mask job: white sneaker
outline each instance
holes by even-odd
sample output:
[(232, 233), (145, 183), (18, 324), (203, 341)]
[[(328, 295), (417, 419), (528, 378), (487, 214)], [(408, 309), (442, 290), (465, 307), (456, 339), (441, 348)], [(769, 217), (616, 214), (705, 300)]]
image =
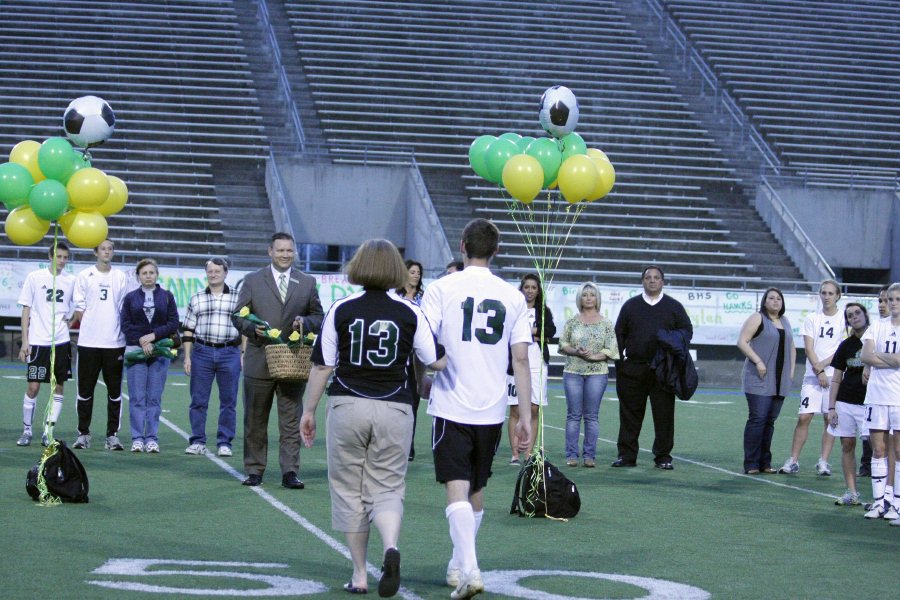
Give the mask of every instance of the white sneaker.
[(790, 458), (785, 461), (783, 466), (778, 470), (778, 473), (785, 474), (795, 474), (799, 472), (799, 463), (794, 461)]
[(111, 436), (107, 436), (104, 446), (106, 450), (119, 451), (123, 451), (124, 448), (119, 439), (115, 434)]
[(138, 453), (140, 453), (144, 451), (144, 445), (142, 441), (140, 440), (134, 440), (131, 447), (131, 452)]
[(883, 501), (876, 501), (872, 506), (870, 510), (863, 515), (867, 519), (878, 519), (882, 518), (886, 511)]
[(883, 519), (892, 521), (896, 519), (900, 519), (900, 512), (898, 512), (897, 508), (893, 506), (888, 506), (885, 511), (884, 515), (882, 517)]
[(204, 455), (208, 452), (205, 444), (195, 443), (185, 449), (185, 454), (192, 455)]
[(149, 453), (160, 453), (160, 448), (158, 442), (154, 441), (149, 441), (146, 445), (145, 450)]
[(822, 476), (830, 476), (831, 472), (830, 465), (824, 460), (820, 458), (817, 463), (816, 468), (817, 475)]
[(33, 435), (31, 431), (23, 431), (23, 433), (20, 437), (16, 442), (17, 446), (30, 446)]
[(842, 506), (855, 506), (860, 504), (860, 498), (859, 494), (848, 489), (846, 490), (842, 496), (835, 501), (835, 505)]
[(79, 435), (74, 443), (72, 447), (75, 449), (85, 449), (90, 448), (91, 439), (91, 435)]
[(228, 446), (218, 446), (217, 456), (222, 457), (232, 457), (233, 455), (232, 449)]
[(458, 600), (471, 598), (484, 591), (484, 585), (479, 569), (474, 569), (465, 577), (451, 594), (451, 600)]
[(890, 521), (889, 525), (892, 526), (896, 526), (900, 527), (900, 518)]
[(454, 588), (458, 587), (460, 580), (461, 576), (461, 572), (459, 568), (448, 566), (446, 576), (446, 582), (449, 587)]

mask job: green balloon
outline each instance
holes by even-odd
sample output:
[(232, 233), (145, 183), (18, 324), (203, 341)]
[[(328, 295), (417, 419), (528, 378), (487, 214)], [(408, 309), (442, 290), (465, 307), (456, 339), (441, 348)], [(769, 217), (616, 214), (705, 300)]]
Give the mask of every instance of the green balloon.
[(562, 161), (562, 154), (559, 149), (556, 141), (550, 138), (541, 138), (535, 140), (526, 148), (525, 153), (537, 159), (543, 169), (544, 175), (544, 187), (549, 186), (557, 177), (558, 171)]
[(69, 196), (65, 186), (61, 182), (51, 179), (45, 179), (34, 186), (29, 195), (29, 200), (30, 206), (35, 215), (47, 221), (52, 221), (57, 219), (65, 213), (68, 207), (69, 200)]
[(572, 132), (560, 139), (562, 146), (562, 158), (563, 162), (568, 158), (572, 156), (586, 154), (587, 150), (587, 146), (583, 139), (578, 133)]
[(487, 179), (488, 175), (487, 167), (485, 159), (487, 150), (491, 144), (497, 140), (496, 136), (488, 135), (483, 135), (476, 138), (470, 146), (468, 155), (470, 165), (475, 173), (481, 177)]
[(53, 179), (65, 183), (75, 170), (76, 155), (69, 141), (61, 137), (52, 137), (43, 142), (38, 152), (38, 164), (41, 170), (48, 179)]
[(501, 137), (491, 144), (486, 153), (486, 162), (488, 174), (485, 178), (493, 183), (497, 183), (501, 182), (503, 169), (507, 161), (514, 155), (520, 153), (516, 143), (510, 140)]
[(34, 184), (33, 178), (28, 169), (17, 163), (8, 162), (0, 165), (0, 202), (3, 202), (9, 210), (22, 205), (26, 202), (30, 191)]
[(530, 136), (522, 136), (517, 143), (520, 153), (525, 153), (527, 147), (536, 139)]
[(507, 132), (499, 136), (499, 139), (505, 139), (513, 142), (517, 144), (521, 140), (522, 136), (516, 133), (512, 132)]

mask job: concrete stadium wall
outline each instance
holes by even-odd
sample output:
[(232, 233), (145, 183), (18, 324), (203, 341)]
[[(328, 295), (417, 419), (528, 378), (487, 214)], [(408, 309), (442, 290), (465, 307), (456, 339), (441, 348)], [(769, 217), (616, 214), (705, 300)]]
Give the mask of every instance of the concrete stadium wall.
[(419, 192), (412, 168), (403, 166), (390, 167), (384, 166), (343, 165), (310, 162), (298, 156), (278, 156), (276, 162), (283, 182), (286, 204), (298, 243), (326, 244), (354, 246), (369, 238), (386, 238), (405, 251), (405, 256), (420, 261), (428, 272), (441, 271), (452, 256), (447, 244), (434, 233), (440, 226), (426, 192)]
[(897, 225), (900, 209), (894, 193), (885, 191), (811, 188), (785, 186), (776, 188), (779, 196), (830, 265), (835, 268), (891, 269), (893, 281), (900, 277), (900, 229)]

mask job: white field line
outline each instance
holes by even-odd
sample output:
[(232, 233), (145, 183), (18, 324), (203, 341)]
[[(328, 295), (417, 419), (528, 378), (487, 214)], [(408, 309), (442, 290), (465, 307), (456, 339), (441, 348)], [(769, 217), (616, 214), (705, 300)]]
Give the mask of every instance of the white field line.
[[(352, 559), (348, 548), (270, 494), (260, 486), (254, 486), (248, 488), (280, 512), (305, 529), (326, 545), (348, 560)], [(243, 474), (221, 459), (213, 453), (208, 453), (204, 456), (239, 481), (243, 481)], [(165, 417), (161, 416), (160, 421), (180, 436), (187, 442), (190, 438), (189, 434)], [(422, 600), (420, 597), (405, 588), (401, 587), (398, 593), (399, 596), (408, 600)], [(375, 578), (380, 579), (381, 571), (372, 564), (367, 562), (367, 572)], [(126, 401), (129, 397), (124, 391), (122, 395)]]
[[(756, 475), (750, 475), (735, 471), (730, 470), (714, 465), (691, 459), (681, 456), (673, 455), (673, 459), (737, 477), (744, 478), (757, 482), (806, 493), (836, 500), (838, 496), (821, 492), (798, 486), (782, 483), (773, 479)], [(613, 445), (617, 445), (617, 441), (600, 437), (597, 441)], [(565, 428), (545, 424), (543, 427), (565, 432)], [(640, 448), (640, 452), (652, 454), (651, 449)], [(583, 433), (579, 435), (583, 437)]]

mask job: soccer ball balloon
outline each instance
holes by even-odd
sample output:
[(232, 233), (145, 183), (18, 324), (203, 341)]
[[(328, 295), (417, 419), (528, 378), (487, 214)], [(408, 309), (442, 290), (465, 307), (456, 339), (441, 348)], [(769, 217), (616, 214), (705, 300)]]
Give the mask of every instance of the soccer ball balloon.
[(579, 116), (578, 100), (569, 88), (562, 86), (554, 86), (547, 89), (543, 94), (541, 100), (539, 118), (542, 128), (556, 138), (561, 138), (575, 130)]
[(101, 98), (91, 95), (78, 98), (71, 102), (64, 113), (64, 127), (67, 137), (76, 145), (83, 148), (89, 148), (103, 143), (112, 135), (115, 125), (115, 116), (109, 104)]

